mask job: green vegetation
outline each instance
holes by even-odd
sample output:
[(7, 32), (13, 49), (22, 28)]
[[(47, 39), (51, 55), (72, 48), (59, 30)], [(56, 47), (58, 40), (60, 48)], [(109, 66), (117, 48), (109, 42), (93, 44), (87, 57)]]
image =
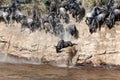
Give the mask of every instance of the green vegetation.
[(95, 6), (96, 5), (96, 1), (94, 0), (90, 0), (89, 4), (88, 2), (88, 7), (91, 8)]
[(0, 5), (5, 5), (9, 4), (11, 0), (0, 0)]
[[(50, 0), (26, 0), (27, 3), (30, 3), (28, 4), (20, 4), (17, 6), (23, 10), (28, 11), (32, 9), (34, 7), (36, 10), (37, 8), (38, 14), (43, 13), (47, 13), (48, 12), (48, 8), (47, 10), (48, 6), (46, 8), (46, 5), (45, 7), (46, 2), (50, 2)], [(83, 5), (87, 8), (91, 9), (93, 7), (97, 5), (101, 6), (105, 6), (109, 0), (84, 0), (83, 3)], [(11, 0), (0, 0), (0, 5), (9, 4)]]
[(34, 5), (37, 10), (43, 12), (41, 13), (46, 13), (47, 11), (45, 4), (44, 4), (46, 0), (36, 0), (35, 2), (34, 0)]
[(28, 5), (20, 4), (19, 3), (18, 8), (19, 8), (23, 10), (27, 10), (26, 11), (31, 9), (32, 7)]
[(83, 3), (85, 7), (90, 8), (91, 8), (97, 5), (100, 6), (105, 6), (109, 0), (84, 0), (83, 2), (85, 3)]

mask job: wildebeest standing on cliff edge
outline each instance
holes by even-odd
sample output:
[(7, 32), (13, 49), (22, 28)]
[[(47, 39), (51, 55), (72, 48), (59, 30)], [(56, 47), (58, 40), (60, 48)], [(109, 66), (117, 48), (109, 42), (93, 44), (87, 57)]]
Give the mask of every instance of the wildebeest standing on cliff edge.
[(57, 54), (58, 53), (59, 53), (62, 48), (70, 47), (71, 46), (72, 48), (73, 45), (77, 45), (75, 44), (70, 41), (68, 41), (60, 40), (57, 44), (57, 46), (55, 46)]
[(58, 54), (62, 48), (65, 48), (69, 46), (72, 46), (72, 42), (68, 41), (66, 43), (64, 40), (60, 40), (57, 45), (56, 47), (55, 45), (56, 51)]

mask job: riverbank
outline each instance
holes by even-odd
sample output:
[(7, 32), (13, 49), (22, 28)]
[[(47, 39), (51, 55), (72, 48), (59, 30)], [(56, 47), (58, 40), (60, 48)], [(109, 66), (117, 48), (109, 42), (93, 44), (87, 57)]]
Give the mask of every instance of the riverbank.
[[(27, 29), (23, 32), (20, 31), (21, 27), (21, 25), (16, 23), (12, 24), (13, 25), (6, 26), (6, 24), (2, 23), (0, 23), (1, 26), (0, 31), (0, 52), (2, 53), (14, 55), (19, 57), (17, 58), (25, 58), (28, 60), (34, 60), (40, 62), (41, 62), (41, 57), (42, 59), (43, 55), (47, 63), (51, 64), (60, 65), (66, 65), (66, 60), (68, 56), (64, 51), (61, 53), (57, 54), (54, 47), (60, 39), (48, 33), (47, 35), (44, 31), (37, 31), (30, 34), (29, 35), (29, 30)], [(89, 31), (88, 27), (85, 22), (84, 19), (79, 23), (76, 23), (75, 20), (71, 16), (70, 23), (71, 24), (75, 24), (76, 25), (79, 32), (79, 37), (77, 40), (67, 36), (64, 37), (65, 40), (69, 40), (77, 44), (76, 48), (78, 51), (76, 55), (73, 59), (73, 65), (76, 65), (76, 60), (77, 62), (77, 64), (92, 63), (94, 67), (100, 66), (103, 64), (120, 66), (120, 45), (119, 47), (120, 42), (119, 39), (120, 41), (119, 35), (120, 37), (120, 31), (119, 22), (111, 29), (109, 29), (105, 26), (102, 27), (101, 31), (97, 31), (96, 33), (90, 34)], [(68, 27), (66, 26), (70, 24), (68, 24), (64, 24), (64, 27)]]

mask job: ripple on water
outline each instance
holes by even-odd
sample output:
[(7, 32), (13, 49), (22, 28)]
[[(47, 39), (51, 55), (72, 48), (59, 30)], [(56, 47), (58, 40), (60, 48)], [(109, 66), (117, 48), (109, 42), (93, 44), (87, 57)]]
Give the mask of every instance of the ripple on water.
[[(40, 64), (42, 65), (38, 64), (37, 65), (33, 64), (25, 64), (27, 63), (31, 63), (26, 61), (28, 60), (23, 60), (25, 59), (19, 61), (21, 63), (22, 64), (8, 63), (4, 63), (3, 64), (4, 60), (3, 58), (7, 59), (5, 61), (11, 60), (11, 61), (18, 61), (18, 60), (15, 58), (11, 56), (4, 57), (4, 55), (0, 55), (0, 60), (1, 58), (0, 62), (3, 62), (1, 63), (0, 64), (0, 80), (119, 80), (120, 78), (120, 69), (116, 69), (116, 67), (113, 67), (113, 69), (111, 69), (112, 67), (111, 65), (109, 69), (103, 68), (96, 68), (85, 66), (83, 66), (68, 68), (62, 66), (66, 66), (64, 65), (58, 66), (60, 65), (56, 66), (52, 66), (47, 64)], [(24, 63), (24, 64), (22, 63), (23, 61)], [(10, 59), (12, 58), (12, 60)]]
[(120, 78), (120, 70), (111, 70), (101, 69), (97, 69), (91, 68), (93, 69), (88, 68), (90, 69), (80, 68), (59, 68), (54, 66), (48, 65), (40, 65), (24, 64), (9, 64), (5, 63), (7, 64), (2, 63), (0, 66), (0, 79), (4, 78), (4, 80), (5, 80), (9, 78), (11, 80), (11, 79), (16, 80), (16, 79), (19, 80), (19, 79), (26, 80), (119, 80)]

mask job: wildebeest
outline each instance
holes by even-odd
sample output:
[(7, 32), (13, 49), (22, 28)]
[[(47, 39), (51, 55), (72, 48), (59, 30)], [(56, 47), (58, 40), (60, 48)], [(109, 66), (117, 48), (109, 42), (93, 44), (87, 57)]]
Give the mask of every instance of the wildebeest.
[(49, 22), (45, 22), (43, 25), (43, 28), (47, 34), (49, 32), (52, 33), (51, 29), (50, 24)]
[(44, 22), (49, 22), (48, 17), (49, 19), (49, 14), (46, 14), (41, 17), (42, 21), (42, 24), (46, 23)]
[(66, 9), (64, 7), (60, 7), (59, 11), (60, 19), (62, 16), (62, 20), (63, 19), (65, 23), (69, 23), (69, 15), (67, 13)]
[(20, 21), (21, 23), (21, 32), (25, 30), (25, 28), (29, 28), (30, 30), (30, 34), (33, 30), (33, 19), (31, 18), (26, 17), (28, 16), (24, 16), (22, 20)]
[(50, 13), (53, 12), (57, 14), (57, 3), (55, 1), (51, 1), (50, 8)]
[(10, 19), (10, 24), (12, 21), (12, 23), (16, 21), (18, 23), (22, 20), (25, 15), (21, 13), (21, 11), (17, 9), (12, 15), (11, 17), (10, 15), (11, 21)]
[(109, 14), (105, 21), (105, 23), (110, 30), (114, 25), (115, 23), (115, 21), (119, 21), (120, 19), (120, 10), (118, 9), (114, 9), (110, 12), (109, 13)]
[(89, 26), (89, 29), (90, 33), (96, 32), (96, 31), (98, 27), (100, 31), (102, 25), (105, 21), (105, 20), (109, 13), (106, 8), (101, 7), (97, 6), (95, 6), (92, 10), (91, 12), (86, 14), (86, 20), (85, 21), (88, 26)]
[(57, 45), (56, 47), (55, 45), (56, 51), (58, 54), (62, 48), (64, 48), (75, 45), (76, 44), (74, 44), (70, 41), (68, 41), (60, 40)]
[(42, 20), (42, 24), (47, 23), (45, 22), (49, 23), (53, 22), (55, 18), (55, 14), (56, 13), (52, 12), (51, 13), (43, 15), (41, 18)]
[(93, 32), (96, 32), (97, 29), (99, 24), (98, 20), (95, 18), (97, 17), (93, 18), (93, 19), (89, 27), (89, 31), (92, 35)]
[(97, 11), (98, 7), (99, 6), (95, 6), (90, 12), (86, 14), (86, 20), (85, 21), (88, 26), (90, 26), (94, 17), (98, 15)]
[(78, 39), (79, 35), (79, 31), (77, 29), (75, 24), (71, 24), (73, 25), (68, 25), (67, 29), (66, 27), (66, 32), (68, 33), (75, 38)]
[(3, 18), (6, 24), (7, 23), (9, 22), (7, 18), (9, 17), (9, 13), (5, 10), (2, 10), (1, 8), (0, 13), (0, 18)]
[(78, 4), (79, 3), (74, 2), (74, 3), (71, 8), (70, 12), (72, 13), (72, 17), (76, 19), (76, 22), (80, 22), (85, 15), (85, 10), (83, 6)]
[(114, 11), (113, 11), (115, 15), (116, 20), (119, 21), (120, 21), (120, 9), (114, 9)]
[(102, 10), (103, 12), (103, 9), (99, 8), (101, 7), (96, 6), (95, 7), (94, 6), (90, 12), (86, 14), (86, 20), (85, 21), (88, 26), (91, 24), (93, 18), (100, 14)]
[(90, 26), (91, 23), (93, 19), (93, 17), (92, 13), (87, 13), (86, 16), (86, 20), (85, 21), (88, 26)]
[(105, 21), (105, 20), (107, 17), (109, 13), (107, 10), (102, 10), (104, 11), (100, 11), (102, 12), (98, 14), (95, 19), (96, 19), (98, 23), (97, 27), (98, 25), (99, 30), (100, 30), (102, 25)]
[(72, 10), (72, 12), (71, 12), (74, 19), (75, 17), (76, 21), (76, 22), (80, 22), (85, 15), (85, 10), (83, 6), (79, 5), (78, 6), (77, 2)]
[[(108, 17), (106, 18), (105, 23), (110, 30), (114, 25), (115, 23), (115, 21), (119, 21), (120, 19), (120, 0), (110, 0), (109, 5), (110, 5), (108, 9), (109, 13)], [(111, 3), (110, 4), (110, 2), (111, 2)]]
[(116, 9), (114, 8), (119, 9), (120, 9), (120, 0), (113, 0), (113, 8)]
[[(56, 35), (58, 31), (58, 28), (61, 30), (60, 27), (60, 25), (58, 26), (58, 23), (60, 23), (60, 19), (56, 17), (55, 18), (55, 13), (50, 13), (42, 17), (43, 30), (44, 28), (47, 34), (47, 32), (49, 32)], [(61, 27), (63, 27), (62, 25)]]
[(69, 10), (70, 14), (72, 14), (72, 17), (76, 19), (76, 22), (80, 22), (85, 15), (85, 10), (83, 6), (81, 5), (81, 1), (79, 0), (67, 0), (66, 3), (65, 9), (68, 10)]
[(33, 19), (33, 24), (32, 22), (33, 26), (33, 31), (38, 30), (36, 29), (41, 30), (42, 30), (41, 23), (41, 18), (38, 16), (34, 16)]
[(52, 21), (54, 21), (53, 18), (54, 17), (48, 14), (46, 14), (41, 17), (41, 22), (43, 26), (42, 29), (45, 30), (46, 34), (49, 30), (50, 32), (50, 30), (52, 26)]

